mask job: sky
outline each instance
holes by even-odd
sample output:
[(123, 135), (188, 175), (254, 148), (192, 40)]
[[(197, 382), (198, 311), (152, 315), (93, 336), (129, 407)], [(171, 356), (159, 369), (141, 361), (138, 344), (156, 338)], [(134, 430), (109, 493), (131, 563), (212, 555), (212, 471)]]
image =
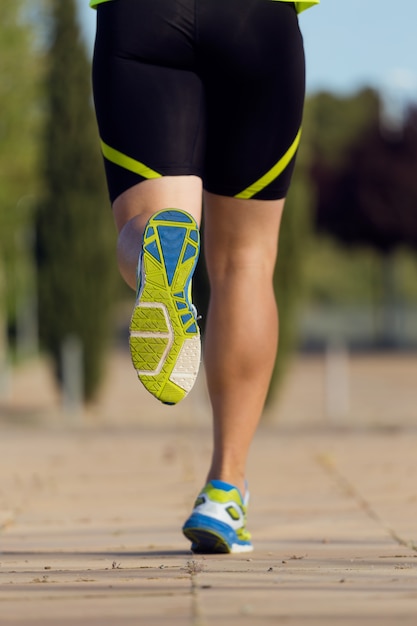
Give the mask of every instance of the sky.
[[(376, 87), (379, 91), (402, 101), (417, 101), (417, 0), (321, 0), (321, 4), (308, 10), (300, 15), (300, 23), (304, 38), (307, 62), (307, 90), (310, 94), (323, 90), (331, 91), (342, 95), (353, 93), (365, 86)], [(95, 25), (95, 12), (88, 8), (88, 0), (77, 0), (80, 8), (80, 16), (81, 24), (91, 52), (94, 37)]]

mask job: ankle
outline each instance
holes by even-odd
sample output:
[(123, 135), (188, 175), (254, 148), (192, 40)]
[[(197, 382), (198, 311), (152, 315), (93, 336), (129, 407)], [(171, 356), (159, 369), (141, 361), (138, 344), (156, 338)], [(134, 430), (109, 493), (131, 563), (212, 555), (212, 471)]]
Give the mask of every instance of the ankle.
[(207, 478), (207, 482), (218, 480), (233, 486), (237, 488), (240, 492), (243, 499), (246, 493), (247, 487), (246, 481), (244, 476), (239, 473), (227, 472), (215, 472), (211, 471)]

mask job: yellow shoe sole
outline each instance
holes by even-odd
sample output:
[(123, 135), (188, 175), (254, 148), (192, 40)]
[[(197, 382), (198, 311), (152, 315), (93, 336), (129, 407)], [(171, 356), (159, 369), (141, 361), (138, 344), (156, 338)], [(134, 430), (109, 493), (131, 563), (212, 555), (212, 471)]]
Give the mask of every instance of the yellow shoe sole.
[(145, 229), (140, 267), (138, 294), (130, 325), (130, 349), (132, 362), (142, 383), (149, 392), (165, 404), (176, 404), (188, 394), (194, 383), (198, 373), (201, 355), (200, 333), (190, 298), (192, 277), (198, 259), (200, 243), (198, 225), (188, 213), (175, 209), (159, 211), (149, 221)]

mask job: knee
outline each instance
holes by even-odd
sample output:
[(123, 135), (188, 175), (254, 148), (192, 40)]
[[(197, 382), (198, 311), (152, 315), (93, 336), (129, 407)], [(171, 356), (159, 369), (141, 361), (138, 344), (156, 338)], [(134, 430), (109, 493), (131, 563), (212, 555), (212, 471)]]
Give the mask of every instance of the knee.
[(207, 268), (211, 287), (222, 286), (227, 286), (233, 283), (260, 284), (258, 285), (271, 283), (274, 271), (276, 256), (272, 254), (268, 255), (265, 251), (260, 251), (244, 250), (240, 253), (220, 255), (207, 264)]

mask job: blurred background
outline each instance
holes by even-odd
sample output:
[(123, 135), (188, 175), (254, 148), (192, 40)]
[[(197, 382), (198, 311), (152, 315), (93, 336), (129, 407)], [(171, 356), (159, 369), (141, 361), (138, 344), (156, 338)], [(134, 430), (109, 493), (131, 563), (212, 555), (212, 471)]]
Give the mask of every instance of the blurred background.
[[(290, 426), (328, 424), (391, 428), (417, 423), (417, 55), (415, 37), (417, 2), (403, 0), (400, 12), (387, 0), (377, 2), (322, 0), (320, 5), (299, 16), (307, 54), (307, 97), (302, 145), (285, 213), (275, 283), (280, 310), (280, 350), (264, 418)], [(207, 420), (209, 413), (203, 371), (193, 392), (179, 407), (164, 409), (142, 390), (131, 367), (127, 346), (127, 330), (133, 297), (117, 275), (115, 260), (115, 233), (105, 185), (92, 106), (90, 71), (96, 15), (86, 0), (3, 0), (0, 40), (0, 423), (20, 424), (79, 419), (92, 423), (142, 423), (155, 418)], [(209, 293), (204, 263), (200, 262), (194, 287), (196, 303), (204, 318)]]

